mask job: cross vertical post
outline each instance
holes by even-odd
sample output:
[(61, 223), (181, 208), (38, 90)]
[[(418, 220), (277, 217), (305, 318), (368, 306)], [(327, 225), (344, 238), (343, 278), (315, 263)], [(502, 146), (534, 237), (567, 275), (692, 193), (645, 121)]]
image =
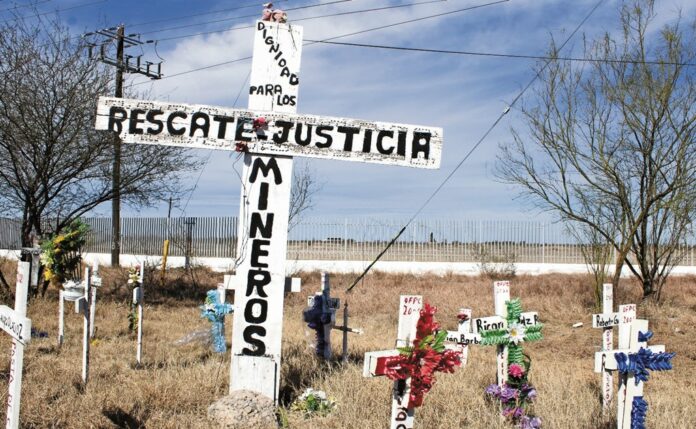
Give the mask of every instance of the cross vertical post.
[[(605, 413), (610, 409), (610, 405), (613, 393), (613, 377), (611, 373), (602, 368), (602, 389), (603, 411)], [(606, 314), (613, 312), (613, 284), (609, 283), (605, 283), (603, 286), (603, 293), (602, 312)], [(602, 350), (609, 350), (613, 349), (613, 327), (604, 327), (602, 335)]]
[[(637, 312), (637, 307), (635, 304), (619, 305), (619, 316), (618, 343), (618, 349), (629, 349), (633, 351), (637, 351), (637, 335), (638, 331), (634, 332), (633, 322), (636, 322)], [(631, 384), (635, 384), (633, 379), (632, 374), (624, 374), (619, 376), (619, 384), (617, 393), (618, 401), (617, 409), (618, 407), (617, 419), (620, 423), (624, 418), (627, 410), (628, 413), (628, 424), (630, 424), (630, 405), (626, 406), (629, 393), (633, 393), (634, 390)], [(643, 329), (647, 332), (647, 320)], [(631, 349), (633, 341), (634, 349)], [(618, 426), (620, 429), (624, 426)], [(614, 359), (609, 359), (610, 362)]]
[[(237, 390), (252, 390), (278, 401), (285, 280), (286, 253), (293, 160), (291, 156), (273, 156), (245, 152), (240, 208), (237, 276), (244, 287), (235, 290), (235, 305), (230, 376), (230, 392)], [(278, 23), (258, 21), (255, 30), (249, 100), (249, 110), (285, 113), (295, 113), (299, 82), (299, 73), (303, 31), (302, 27)], [(250, 118), (245, 122), (238, 123), (236, 136), (239, 141), (249, 141), (256, 118)], [(257, 135), (263, 135), (263, 127), (257, 127)], [(253, 88), (263, 88), (261, 94)]]
[[(494, 309), (495, 315), (500, 317), (505, 320), (507, 317), (507, 313), (506, 302), (510, 300), (510, 290), (509, 281), (497, 281), (493, 283), (494, 297)], [(507, 379), (508, 363), (508, 347), (505, 345), (498, 345), (496, 354), (497, 368), (497, 381), (499, 386), (503, 386)]]
[(94, 338), (95, 334), (95, 326), (96, 306), (97, 290), (102, 284), (102, 280), (98, 273), (99, 265), (95, 264), (93, 267), (89, 283), (91, 288), (90, 306), (89, 317), (89, 335), (90, 339)]
[(86, 385), (88, 380), (89, 370), (90, 338), (90, 331), (91, 311), (92, 307), (91, 302), (91, 267), (85, 267), (84, 286), (84, 297), (80, 300), (83, 319), (83, 347), (82, 378), (83, 384)]
[(144, 280), (145, 263), (140, 265), (139, 276), (139, 286), (133, 290), (133, 297), (134, 301), (137, 305), (137, 317), (138, 321), (137, 332), (137, 338), (136, 359), (137, 365), (141, 365), (142, 361), (142, 351), (143, 329), (143, 318)]
[(26, 318), (26, 307), (30, 278), (30, 262), (19, 261), (17, 268), (15, 299), (15, 306), (13, 310), (6, 306), (0, 306), (1, 322), (0, 327), (13, 337), (12, 344), (10, 370), (8, 375), (9, 381), (9, 390), (6, 402), (6, 428), (11, 429), (18, 429), (19, 425), (24, 348), (25, 344), (31, 340), (31, 320)]

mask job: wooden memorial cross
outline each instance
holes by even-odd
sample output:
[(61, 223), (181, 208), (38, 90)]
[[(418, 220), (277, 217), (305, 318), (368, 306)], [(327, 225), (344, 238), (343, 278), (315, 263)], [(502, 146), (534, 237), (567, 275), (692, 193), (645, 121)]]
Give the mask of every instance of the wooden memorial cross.
[[(423, 303), (422, 296), (402, 295), (400, 299), (398, 328), (396, 344), (396, 348), (411, 346), (416, 336), (416, 329)], [(394, 381), (392, 397), (391, 429), (412, 429), (414, 424), (414, 408), (409, 406), (410, 389), (411, 379)], [(399, 351), (395, 349), (382, 351), (370, 352), (365, 354), (363, 377), (385, 376), (386, 363), (388, 359), (399, 355)]]
[(137, 306), (137, 329), (136, 352), (136, 364), (139, 366), (142, 362), (143, 331), (144, 299), (144, 277), (145, 265), (144, 263), (139, 266), (138, 281), (138, 286), (133, 289), (133, 304)]
[(471, 324), (472, 310), (467, 308), (461, 308), (458, 313), (458, 331), (448, 331), (446, 341), (451, 344), (447, 346), (458, 351), (460, 354), (462, 366), (466, 365), (468, 361), (468, 346), (472, 344), (481, 344), (481, 338), (479, 334), (472, 333), (471, 329)]
[(637, 319), (628, 324), (619, 324), (619, 328), (624, 327), (619, 334), (619, 350), (603, 350), (595, 354), (595, 372), (599, 373), (605, 371), (619, 371), (619, 387), (617, 395), (617, 429), (643, 428), (647, 403), (642, 399), (644, 382), (648, 377), (648, 370), (671, 370), (671, 360), (675, 353), (665, 353), (664, 345), (647, 346), (647, 342), (653, 334), (648, 329), (648, 320)]
[(26, 317), (26, 307), (30, 276), (30, 263), (19, 261), (17, 271), (14, 310), (5, 305), (0, 305), (0, 327), (13, 338), (12, 344), (10, 370), (8, 375), (9, 381), (9, 390), (6, 402), (6, 428), (11, 429), (19, 428), (22, 376), (23, 366), (24, 348), (31, 338), (31, 320)]
[[(592, 324), (593, 328), (599, 328), (603, 330), (602, 339), (602, 351), (609, 351), (614, 348), (613, 341), (613, 326), (619, 326), (620, 333), (630, 329), (630, 324), (636, 319), (636, 304), (623, 305), (619, 306), (619, 312), (613, 312), (613, 285), (609, 283), (603, 285), (602, 314), (592, 314)], [(604, 364), (602, 361), (602, 398), (603, 412), (607, 412), (610, 408), (613, 394), (613, 377), (609, 370), (604, 369)]]
[(125, 143), (154, 144), (245, 152), (241, 199), (235, 286), (236, 291), (230, 378), (230, 390), (252, 390), (278, 401), (279, 383), (288, 220), (293, 156), (375, 163), (433, 169), (440, 166), (443, 129), (438, 128), (296, 114), (303, 29), (299, 26), (258, 20), (255, 30), (248, 110), (101, 97), (99, 101), (96, 129), (116, 131)]
[[(479, 334), (481, 344), (497, 344), (496, 358), (497, 362), (497, 381), (499, 386), (503, 386), (507, 380), (508, 364), (510, 360), (509, 349), (511, 345), (515, 345), (514, 349), (521, 353), (521, 349), (517, 348), (517, 343), (523, 341), (535, 341), (541, 338), (540, 330), (542, 326), (539, 322), (538, 312), (521, 312), (517, 318), (517, 326), (509, 325), (508, 303), (510, 299), (509, 281), (498, 281), (493, 283), (495, 316), (474, 319), (472, 323), (474, 333)], [(521, 356), (513, 356), (517, 361), (521, 360)]]

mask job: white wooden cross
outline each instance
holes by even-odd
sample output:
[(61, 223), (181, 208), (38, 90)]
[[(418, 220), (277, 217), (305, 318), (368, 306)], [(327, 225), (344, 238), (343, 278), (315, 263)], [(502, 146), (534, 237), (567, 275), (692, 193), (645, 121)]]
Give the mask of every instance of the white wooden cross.
[[(628, 355), (637, 353), (642, 348), (648, 349), (653, 353), (663, 353), (665, 349), (664, 345), (647, 346), (647, 342), (644, 338), (640, 338), (641, 333), (648, 333), (648, 320), (636, 319), (630, 323), (618, 325), (625, 328), (619, 332), (619, 349), (596, 352), (595, 357), (595, 372), (610, 371), (614, 371), (618, 369), (616, 354), (621, 353)], [(619, 377), (619, 387), (617, 395), (617, 429), (629, 429), (631, 426), (631, 414), (634, 398), (639, 397), (643, 395), (643, 381), (636, 382), (635, 373), (630, 372)], [(627, 308), (627, 312), (632, 311)]]
[(255, 30), (248, 110), (102, 97), (99, 101), (96, 129), (116, 131), (126, 143), (153, 144), (225, 150), (245, 150), (237, 253), (235, 306), (230, 379), (230, 390), (253, 390), (273, 399), (278, 399), (286, 260), (288, 219), (293, 156), (298, 156), (406, 166), (432, 169), (440, 167), (443, 129), (438, 128), (296, 114), (303, 30), (301, 26), (258, 21)]
[[(411, 346), (416, 336), (416, 328), (423, 302), (422, 296), (402, 295), (400, 299), (398, 328), (396, 344), (396, 348)], [(394, 381), (392, 396), (392, 407), (390, 429), (412, 429), (414, 425), (414, 408), (409, 406), (410, 386), (411, 378)], [(365, 354), (363, 377), (373, 377), (385, 375), (386, 363), (388, 359), (399, 355), (399, 350), (394, 349), (382, 351), (370, 352)]]
[[(613, 312), (613, 286), (611, 283), (603, 284), (603, 289), (602, 314), (592, 314), (592, 324), (593, 328), (599, 328), (603, 330), (602, 339), (602, 351), (608, 351), (614, 349), (613, 340), (613, 327), (618, 326), (621, 333), (631, 328), (627, 327), (636, 319), (636, 304), (623, 305), (619, 306), (619, 312)], [(604, 369), (602, 371), (602, 398), (603, 412), (606, 413), (610, 409), (613, 393), (613, 379), (611, 371)]]
[[(474, 319), (472, 323), (473, 334), (479, 334), (477, 338), (481, 341), (480, 333), (483, 331), (507, 329), (507, 302), (510, 301), (510, 286), (509, 281), (497, 281), (493, 283), (494, 301), (494, 306), (495, 316), (486, 317)], [(503, 386), (507, 379), (508, 363), (508, 345), (498, 345), (496, 354), (497, 368), (497, 379), (498, 385)], [(528, 326), (537, 325), (539, 320), (537, 312), (522, 312), (518, 321), (522, 326)]]
[(138, 323), (137, 330), (136, 357), (136, 362), (138, 366), (142, 363), (143, 330), (144, 296), (144, 279), (145, 265), (144, 263), (140, 265), (138, 287), (133, 288), (133, 302), (137, 307), (137, 319)]
[(481, 336), (472, 332), (471, 324), (472, 310), (468, 308), (461, 308), (458, 313), (458, 327), (457, 331), (449, 331), (446, 340), (449, 348), (459, 351), (461, 359), (462, 366), (466, 366), (468, 359), (468, 347), (472, 344), (481, 344)]
[(6, 402), (6, 428), (11, 429), (18, 429), (19, 425), (24, 348), (31, 338), (31, 320), (26, 317), (26, 307), (30, 276), (30, 263), (19, 261), (17, 271), (14, 310), (4, 305), (0, 305), (0, 327), (13, 338), (12, 343), (10, 370), (8, 375), (9, 381), (9, 390)]

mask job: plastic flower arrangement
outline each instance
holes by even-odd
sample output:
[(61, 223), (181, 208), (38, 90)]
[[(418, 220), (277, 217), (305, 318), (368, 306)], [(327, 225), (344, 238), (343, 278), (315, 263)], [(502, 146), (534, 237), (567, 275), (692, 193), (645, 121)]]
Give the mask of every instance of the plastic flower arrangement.
[(527, 378), (531, 364), (529, 359), (526, 355), (525, 360), (523, 364), (514, 363), (509, 365), (507, 380), (503, 385), (493, 384), (487, 387), (485, 392), (489, 398), (500, 402), (503, 416), (518, 424), (521, 429), (537, 429), (541, 427), (541, 419), (530, 414), (530, 409), (534, 402), (537, 396), (537, 392), (533, 385), (530, 384)]
[(445, 349), (444, 342), (447, 335), (447, 330), (439, 330), (440, 324), (433, 319), (437, 309), (426, 303), (420, 313), (420, 317), (417, 323), (416, 337), (412, 347), (399, 348), (400, 355), (387, 360), (385, 367), (385, 375), (392, 380), (404, 380), (410, 377), (411, 381), (409, 403), (409, 407), (418, 407), (422, 405), (425, 394), (430, 391), (435, 381), (434, 374), (438, 372), (453, 373), (455, 368), (461, 365), (460, 355), (457, 351)]
[(41, 243), (42, 254), (41, 255), (41, 262), (44, 267), (44, 278), (53, 285), (59, 287), (68, 279), (67, 277), (78, 269), (81, 261), (80, 249), (85, 245), (86, 237), (90, 227), (79, 219), (75, 219), (69, 225), (57, 234), (52, 235)]
[(226, 347), (224, 327), (225, 315), (233, 312), (233, 306), (224, 302), (220, 302), (220, 296), (218, 290), (210, 290), (207, 293), (204, 305), (199, 307), (201, 310), (201, 317), (206, 319), (211, 322), (211, 329), (210, 331), (213, 349), (217, 353), (225, 353)]
[(533, 404), (537, 396), (537, 390), (528, 382), (528, 376), (531, 365), (531, 359), (522, 351), (522, 342), (542, 340), (542, 324), (526, 326), (519, 322), (522, 311), (520, 299), (514, 299), (506, 302), (507, 312), (507, 328), (481, 332), (483, 345), (499, 345), (508, 347), (508, 371), (506, 379), (502, 386), (495, 384), (488, 386), (485, 390), (487, 397), (500, 403), (503, 415), (522, 429), (537, 429), (541, 427), (541, 419), (530, 413)]
[(327, 396), (325, 392), (308, 388), (301, 396), (294, 401), (291, 407), (292, 410), (302, 412), (306, 419), (315, 415), (324, 416), (331, 412), (336, 406), (335, 401)]
[[(139, 271), (141, 266), (137, 265), (135, 267), (129, 268), (127, 284), (129, 285), (131, 290), (131, 295), (136, 288), (141, 286), (140, 281)], [(130, 333), (134, 333), (138, 323), (137, 303), (132, 299), (131, 304), (130, 311), (128, 315), (128, 329)]]

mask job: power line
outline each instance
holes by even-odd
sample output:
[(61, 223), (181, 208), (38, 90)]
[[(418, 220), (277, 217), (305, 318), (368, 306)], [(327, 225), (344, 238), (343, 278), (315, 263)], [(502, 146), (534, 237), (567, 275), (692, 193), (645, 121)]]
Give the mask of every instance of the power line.
[[(483, 135), (465, 155), (455, 167), (436, 188), (401, 229), (387, 245), (359, 276), (353, 282), (345, 291), (350, 292), (364, 277), (404, 232), (406, 229), (449, 181), (459, 169), (477, 149), (501, 121), (509, 111), (519, 100), (539, 77), (544, 70), (553, 62), (548, 60), (542, 68), (537, 71), (527, 84), (517, 95), (508, 106), (496, 119)], [(576, 27), (559, 47), (558, 51), (562, 50), (591, 16), (601, 4), (603, 0), (599, 0), (580, 23)]]
[(12, 18), (7, 19), (0, 22), (1, 23), (16, 21), (22, 19), (30, 19), (35, 18), (46, 15), (59, 13), (65, 11), (89, 6), (106, 2), (107, 0), (97, 0), (99, 1), (94, 1), (80, 4), (73, 6), (55, 10), (47, 12), (39, 13), (31, 15), (20, 16)]
[[(257, 14), (246, 15), (209, 21), (200, 23), (188, 24), (164, 28), (146, 32), (141, 34), (150, 34), (181, 29), (214, 23), (238, 20), (249, 18), (258, 18), (260, 14), (256, 13)], [(336, 0), (323, 3), (319, 3), (311, 5), (300, 6), (294, 8), (284, 9), (285, 12), (314, 8), (353, 1), (354, 0)]]
[(30, 3), (20, 5), (16, 5), (12, 7), (6, 9), (0, 10), (0, 13), (23, 8), (30, 7), (45, 3), (52, 1), (53, 0), (45, 0), (41, 1)]
[[(395, 9), (426, 4), (446, 2), (448, 0), (429, 0), (425, 1), (422, 1), (397, 5), (387, 6), (353, 11), (349, 11), (296, 19), (292, 19), (292, 23), (332, 17), (380, 11)], [(215, 30), (182, 35), (159, 39), (159, 41), (168, 41), (198, 36), (236, 31), (255, 27), (255, 25), (248, 25), (248, 26), (229, 28), (221, 30)]]
[(336, 42), (325, 40), (315, 40), (307, 39), (308, 42), (354, 47), (371, 48), (402, 51), (447, 54), (473, 56), (493, 57), (519, 59), (528, 59), (556, 61), (597, 62), (606, 63), (629, 64), (663, 65), (686, 66), (696, 66), (696, 63), (687, 63), (651, 60), (645, 61), (618, 59), (610, 59), (574, 57), (543, 56), (537, 55), (515, 54), (508, 54), (484, 52), (433, 49), (371, 44), (343, 42)]
[[(425, 16), (376, 27), (331, 37), (323, 40), (328, 41), (351, 36), (384, 29), (439, 17), (451, 15), (489, 6), (492, 6), (508, 2), (511, 0), (499, 0), (496, 1), (458, 9), (446, 12), (435, 14)], [(209, 65), (165, 76), (161, 80), (180, 76), (235, 63), (251, 59), (252, 55), (243, 57)], [(148, 83), (148, 80), (131, 84), (130, 86), (135, 86)], [(315, 44), (317, 42), (307, 42), (302, 45), (307, 46)]]
[[(129, 28), (140, 26), (147, 25), (164, 22), (187, 19), (194, 17), (202, 16), (221, 13), (234, 11), (254, 7), (259, 7), (263, 5), (263, 3), (252, 3), (232, 8), (214, 10), (206, 12), (197, 13), (174, 17), (166, 18), (133, 24), (129, 24)], [(289, 0), (280, 0), (286, 2)]]

